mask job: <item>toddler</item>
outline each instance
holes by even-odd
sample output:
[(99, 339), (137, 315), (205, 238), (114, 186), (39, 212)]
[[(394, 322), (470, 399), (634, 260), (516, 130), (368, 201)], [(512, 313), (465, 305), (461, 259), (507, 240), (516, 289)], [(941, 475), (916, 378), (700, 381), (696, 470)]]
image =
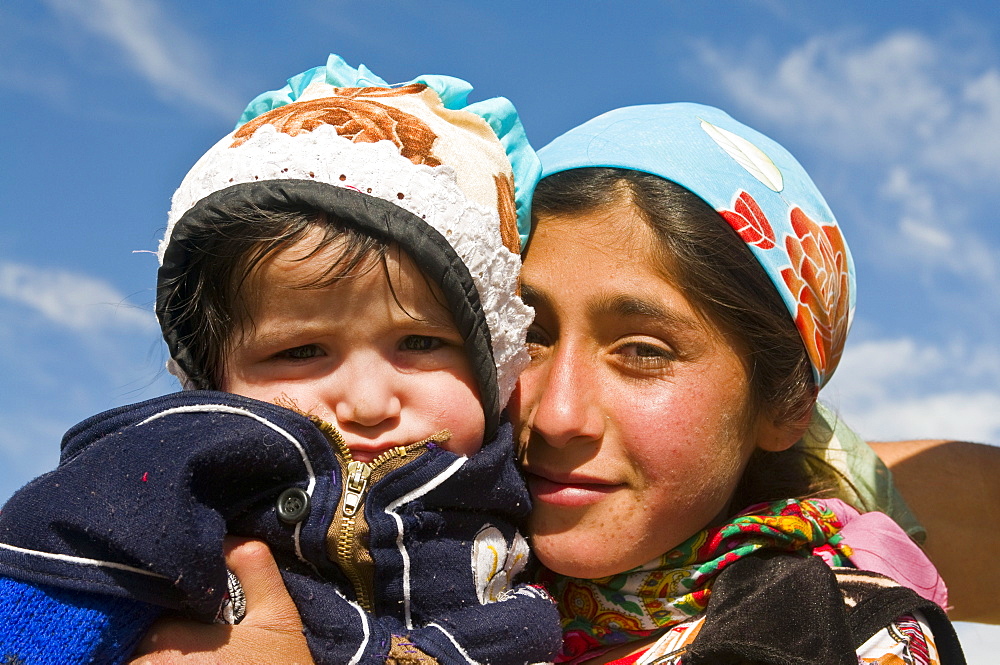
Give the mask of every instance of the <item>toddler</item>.
[(528, 515), (529, 499), (515, 464), (510, 424), (500, 414), (527, 359), (523, 339), (532, 314), (518, 296), (518, 216), (525, 218), (538, 167), (513, 108), (503, 98), (467, 105), (468, 83), (447, 77), (425, 77), (395, 87), (333, 55), (326, 64), (290, 79), (287, 87), (255, 98), (236, 129), (200, 158), (174, 196), (158, 275), (157, 312), (171, 355), (170, 367), (188, 390), (95, 416), (66, 433), (60, 466), (16, 493), (0, 516), (0, 656), (31, 662), (121, 662), (164, 606), (204, 619), (238, 621), (243, 611), (239, 584), (225, 568), (221, 542), (226, 533), (262, 539), (270, 545), (301, 616), (314, 659), (320, 663), (459, 662), (527, 663), (548, 660), (560, 646), (558, 621), (552, 600), (537, 587), (513, 583), (529, 555), (517, 525)]

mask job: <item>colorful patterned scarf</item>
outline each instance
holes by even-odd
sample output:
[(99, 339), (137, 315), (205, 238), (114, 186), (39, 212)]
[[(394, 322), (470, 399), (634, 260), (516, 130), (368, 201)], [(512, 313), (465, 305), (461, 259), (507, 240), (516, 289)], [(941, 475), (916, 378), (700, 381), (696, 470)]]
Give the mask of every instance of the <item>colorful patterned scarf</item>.
[(713, 580), (728, 565), (759, 550), (795, 553), (804, 556), (819, 556), (833, 566), (847, 566), (851, 551), (838, 532), (842, 526), (836, 515), (819, 502), (788, 500), (752, 506), (723, 525), (706, 529), (650, 563), (619, 575), (589, 580), (554, 576), (545, 583), (559, 603), (564, 635), (563, 652), (556, 662), (569, 662), (586, 652), (650, 637), (703, 612), (708, 604)]

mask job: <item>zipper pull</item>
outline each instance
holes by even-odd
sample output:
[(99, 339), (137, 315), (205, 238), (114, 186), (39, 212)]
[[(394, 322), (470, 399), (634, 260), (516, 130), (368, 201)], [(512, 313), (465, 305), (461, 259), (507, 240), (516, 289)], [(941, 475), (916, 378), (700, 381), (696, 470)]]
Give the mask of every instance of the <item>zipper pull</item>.
[(371, 468), (368, 464), (358, 461), (352, 461), (348, 464), (343, 514), (347, 517), (353, 516), (362, 500), (367, 486), (369, 477), (371, 473)]

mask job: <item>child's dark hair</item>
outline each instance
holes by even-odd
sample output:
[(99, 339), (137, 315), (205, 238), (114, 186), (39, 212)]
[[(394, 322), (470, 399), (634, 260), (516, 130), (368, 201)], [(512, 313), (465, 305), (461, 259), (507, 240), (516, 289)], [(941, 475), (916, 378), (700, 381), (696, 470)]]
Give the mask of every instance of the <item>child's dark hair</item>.
[[(662, 269), (681, 289), (698, 311), (734, 341), (743, 358), (749, 381), (748, 424), (763, 416), (778, 424), (796, 423), (809, 416), (815, 401), (816, 388), (806, 350), (778, 292), (745, 243), (716, 211), (689, 190), (653, 174), (618, 168), (583, 168), (556, 173), (543, 179), (536, 188), (532, 204), (533, 214), (549, 215), (584, 212), (599, 209), (617, 201), (634, 205), (659, 240), (654, 250)], [(736, 510), (766, 500), (810, 496), (831, 483), (826, 477), (818, 486), (815, 477), (829, 474), (794, 448), (781, 453), (758, 451), (751, 460), (732, 503)]]
[(305, 237), (314, 228), (324, 232), (310, 253), (300, 259), (308, 259), (336, 242), (339, 246), (337, 258), (313, 282), (302, 284), (301, 288), (320, 288), (344, 277), (357, 275), (383, 263), (390, 243), (338, 222), (322, 211), (302, 208), (264, 209), (248, 204), (211, 223), (186, 228), (185, 245), (188, 253), (185, 271), (159, 285), (159, 312), (165, 338), (173, 340), (186, 354), (184, 365), (191, 387), (199, 389), (220, 389), (228, 351), (253, 324), (251, 306), (247, 291), (248, 281), (261, 264)]

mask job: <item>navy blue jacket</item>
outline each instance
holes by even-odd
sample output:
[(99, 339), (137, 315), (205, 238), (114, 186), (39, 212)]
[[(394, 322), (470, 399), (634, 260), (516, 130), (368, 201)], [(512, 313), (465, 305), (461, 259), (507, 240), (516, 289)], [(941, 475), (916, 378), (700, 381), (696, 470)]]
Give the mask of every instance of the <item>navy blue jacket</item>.
[(407, 457), (391, 461), (388, 473), (366, 486), (357, 516), (362, 559), (370, 564), (351, 577), (330, 559), (337, 547), (330, 539), (332, 523), (343, 524), (344, 501), (355, 501), (359, 494), (345, 491), (345, 474), (327, 438), (309, 418), (278, 406), (226, 393), (191, 390), (106, 412), (80, 423), (65, 435), (59, 467), (24, 486), (0, 511), (0, 575), (29, 584), (117, 597), (180, 610), (205, 621), (216, 619), (228, 588), (221, 541), (228, 533), (267, 541), (299, 610), (314, 658), (321, 663), (383, 663), (393, 636), (401, 636), (441, 662), (533, 663), (550, 659), (561, 643), (558, 619), (551, 598), (533, 586), (509, 584), (506, 576), (522, 567), (517, 528), (529, 511), (529, 498), (514, 461), (509, 422), (475, 456), (461, 457), (430, 443), (409, 447)]

